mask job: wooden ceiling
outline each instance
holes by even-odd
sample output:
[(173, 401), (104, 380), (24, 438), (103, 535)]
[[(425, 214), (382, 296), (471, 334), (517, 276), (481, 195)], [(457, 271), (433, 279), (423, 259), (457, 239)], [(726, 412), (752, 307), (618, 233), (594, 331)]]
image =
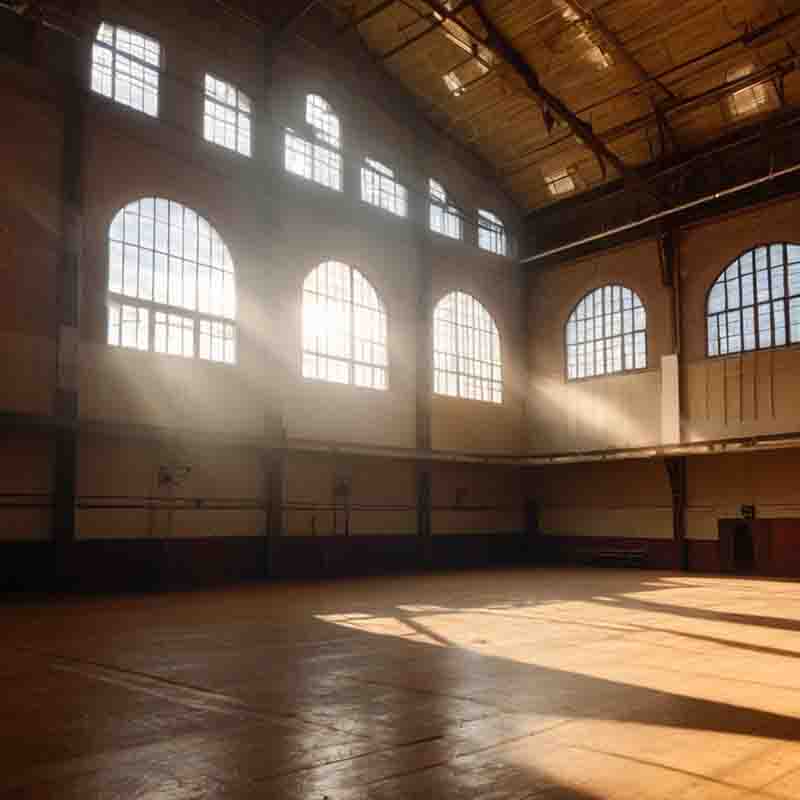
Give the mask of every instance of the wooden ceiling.
[(783, 107), (800, 104), (800, 56), (800, 0), (328, 0), (350, 37), (359, 37), (377, 62), (420, 99), (435, 123), (484, 157), (524, 211), (532, 211), (622, 176), (633, 191), (649, 191), (639, 173), (644, 165), (709, 143), (734, 127), (768, 119)]

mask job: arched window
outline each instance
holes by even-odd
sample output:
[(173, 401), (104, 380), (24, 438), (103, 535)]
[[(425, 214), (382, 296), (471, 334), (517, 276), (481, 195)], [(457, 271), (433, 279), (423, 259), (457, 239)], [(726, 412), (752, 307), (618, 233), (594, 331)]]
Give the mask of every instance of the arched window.
[(177, 202), (152, 197), (133, 201), (115, 215), (109, 230), (108, 343), (112, 345), (222, 362), (231, 364), (236, 362), (236, 300), (234, 266), (227, 247), (214, 228), (201, 216)]
[(436, 306), (434, 313), (434, 391), (439, 394), (497, 403), (501, 403), (503, 393), (501, 352), (498, 330), (490, 313), (471, 295), (455, 290), (443, 297)]
[(99, 27), (92, 51), (91, 85), (93, 90), (122, 104), (143, 112), (151, 116), (158, 116), (159, 72), (161, 60), (161, 48), (156, 40), (120, 26), (115, 26), (104, 22)]
[(342, 160), (340, 152), (340, 125), (339, 118), (325, 99), (315, 94), (309, 94), (306, 98), (305, 121), (307, 136), (302, 136), (292, 129), (287, 127), (285, 138), (285, 157), (284, 161), (286, 170), (307, 179), (312, 180), (334, 190), (342, 191)]
[(707, 318), (708, 356), (715, 356), (775, 347), (800, 342), (800, 244), (774, 243), (749, 250), (733, 261), (719, 276), (709, 291), (707, 303)]
[(346, 264), (327, 260), (314, 269), (305, 280), (303, 288), (303, 362), (302, 371), (304, 377), (383, 390), (387, 389), (387, 317), (384, 307), (372, 285), (358, 270)]
[(430, 213), (429, 222), (431, 230), (454, 239), (462, 239), (463, 224), (461, 212), (456, 207), (449, 203), (447, 194), (443, 186), (435, 180), (429, 179), (429, 193)]
[(567, 378), (574, 379), (617, 373), (647, 367), (646, 311), (638, 295), (631, 290), (619, 285), (607, 285), (587, 293), (576, 306), (569, 318), (566, 327)]
[(507, 249), (506, 233), (504, 224), (500, 218), (491, 212), (480, 208), (477, 213), (478, 225), (478, 243), (480, 248), (500, 255), (506, 255)]

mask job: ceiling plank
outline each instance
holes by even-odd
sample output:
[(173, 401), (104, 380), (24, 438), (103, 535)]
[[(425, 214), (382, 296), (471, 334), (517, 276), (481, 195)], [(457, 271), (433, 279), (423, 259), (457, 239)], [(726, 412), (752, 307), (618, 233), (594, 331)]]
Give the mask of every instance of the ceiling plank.
[(643, 85), (656, 89), (666, 97), (671, 98), (675, 97), (674, 93), (659, 79), (651, 75), (627, 48), (616, 33), (612, 31), (595, 11), (585, 9), (578, 0), (563, 0), (564, 4), (583, 22), (592, 27), (606, 43), (609, 49), (613, 51)]
[(358, 26), (386, 10), (398, 0), (383, 0), (378, 4), (362, 14), (351, 18), (348, 22), (337, 30), (337, 34), (341, 35)]
[(530, 91), (546, 108), (565, 123), (579, 140), (595, 154), (604, 169), (606, 164), (615, 169), (631, 189), (656, 200), (662, 206), (664, 201), (648, 186), (635, 169), (628, 166), (595, 134), (591, 126), (571, 111), (562, 100), (542, 86), (534, 69), (523, 56), (505, 37), (487, 15), (480, 0), (475, 0), (472, 6), (486, 32), (486, 38), (480, 37), (455, 14), (439, 4), (438, 0), (422, 0), (427, 6), (446, 19), (450, 20), (471, 37), (482, 44), (511, 66), (523, 80)]

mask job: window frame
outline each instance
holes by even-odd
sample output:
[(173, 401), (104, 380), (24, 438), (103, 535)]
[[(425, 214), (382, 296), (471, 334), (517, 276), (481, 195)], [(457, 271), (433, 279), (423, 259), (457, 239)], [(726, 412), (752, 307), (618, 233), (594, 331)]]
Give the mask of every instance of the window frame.
[[(438, 235), (454, 241), (464, 241), (464, 214), (459, 208), (451, 203), (449, 194), (441, 183), (435, 179), (428, 178), (428, 204), (429, 208), (428, 219), (428, 227), (430, 231)], [(434, 208), (438, 209), (443, 221), (442, 230), (437, 230), (433, 225), (433, 214)], [(447, 222), (450, 218), (457, 222), (457, 234), (453, 235), (447, 232)], [(436, 197), (436, 189), (441, 194), (442, 198)]]
[[(596, 286), (584, 292), (573, 305), (563, 324), (562, 336), (563, 348), (562, 354), (563, 376), (565, 383), (577, 383), (590, 380), (615, 378), (636, 373), (641, 373), (651, 369), (648, 331), (649, 315), (646, 305), (638, 291), (617, 281)], [(634, 336), (633, 353), (634, 367), (624, 368), (626, 351), (624, 344), (625, 335), (624, 326), (624, 317), (621, 321), (621, 331), (619, 335), (604, 336), (599, 340), (595, 339), (591, 340), (607, 342), (616, 338), (621, 338), (621, 357), (622, 369), (611, 372), (605, 372), (598, 374), (569, 377), (569, 350), (570, 344), (568, 338), (569, 325), (577, 311), (579, 305), (598, 290), (605, 292), (606, 288), (617, 289), (629, 291), (640, 303), (645, 315), (645, 324), (643, 330), (636, 330), (634, 317), (634, 326), (629, 335)], [(635, 366), (636, 356), (635, 338), (636, 334), (644, 334), (644, 343), (645, 365), (640, 367)], [(624, 302), (620, 294), (620, 314), (625, 313)], [(636, 307), (634, 299), (631, 311), (635, 311)], [(597, 317), (593, 315), (592, 320)]]
[[(776, 92), (774, 78), (766, 77), (761, 81), (744, 86), (737, 89), (729, 90), (723, 101), (727, 114), (731, 121), (745, 120), (752, 117), (762, 116), (775, 108)], [(750, 76), (759, 72), (761, 68), (754, 61), (729, 68), (725, 75), (725, 84), (729, 85), (744, 81)], [(739, 106), (743, 103), (747, 105), (744, 109)], [(750, 99), (742, 101), (741, 97), (746, 97)]]
[[(89, 87), (92, 93), (98, 95), (111, 102), (152, 119), (160, 119), (161, 93), (161, 77), (164, 67), (164, 49), (159, 39), (154, 36), (128, 27), (128, 26), (102, 20), (99, 24), (91, 45), (89, 64)], [(142, 68), (155, 72), (156, 76), (155, 91), (155, 110), (152, 114), (144, 108), (144, 102), (141, 109), (116, 97), (117, 54), (121, 54)], [(154, 65), (131, 54), (119, 50), (117, 43), (117, 36), (120, 29), (149, 41), (158, 47), (158, 64)], [(110, 77), (111, 85), (109, 95), (94, 87), (95, 59), (95, 47), (101, 48), (111, 53)], [(104, 25), (112, 28), (112, 43), (110, 44), (100, 39), (100, 33)]]
[[(789, 247), (800, 248), (800, 242), (784, 241), (760, 242), (741, 252), (724, 266), (707, 288), (704, 301), (705, 357), (711, 359), (734, 357), (740, 357), (747, 354), (789, 348), (800, 345), (800, 338), (796, 341), (792, 341), (791, 327), (791, 301), (797, 298), (800, 305), (800, 291), (794, 294), (790, 294), (789, 267), (796, 264), (800, 266), (800, 252), (796, 261), (789, 261)], [(740, 338), (744, 340), (743, 325), (745, 308), (753, 308), (754, 333), (756, 344), (753, 349), (745, 349), (743, 340), (741, 349), (723, 353), (720, 348), (719, 323), (717, 322), (717, 340), (719, 352), (711, 354), (710, 317), (718, 318), (733, 312), (739, 312)], [(733, 309), (728, 309), (726, 271), (745, 256), (751, 254), (753, 263), (753, 302), (745, 305), (741, 302), (742, 294), (742, 275), (740, 262), (737, 278), (739, 305)], [(762, 301), (758, 301), (758, 293), (756, 253), (760, 248), (766, 251), (766, 269), (770, 298)], [(766, 304), (770, 309), (770, 345), (760, 346), (761, 333), (759, 323), (758, 307)], [(785, 339), (782, 344), (775, 344), (775, 303), (782, 303), (783, 309)], [(710, 312), (710, 301), (712, 292), (719, 283), (724, 287), (725, 307), (717, 312)], [(782, 265), (783, 296), (777, 298), (772, 298), (772, 282), (771, 271)], [(781, 246), (783, 253), (783, 264), (772, 267), (771, 248)]]
[[(409, 220), (408, 188), (400, 182), (394, 168), (366, 154), (362, 158), (360, 170), (360, 196), (361, 202), (395, 218)], [(369, 173), (380, 178), (371, 191), (378, 194), (378, 202), (374, 202), (366, 196), (365, 183), (365, 175)], [(393, 188), (392, 196), (395, 208), (387, 208), (381, 200), (386, 195), (381, 184), (380, 179), (391, 181)], [(402, 199), (403, 210), (401, 214), (395, 207)]]
[[(302, 381), (332, 385), (371, 392), (389, 393), (391, 386), (390, 379), (391, 369), (391, 353), (389, 343), (391, 339), (391, 325), (390, 316), (381, 294), (370, 276), (366, 272), (346, 261), (340, 261), (334, 258), (324, 258), (304, 275), (300, 288), (300, 352), (299, 375)], [(305, 345), (305, 295), (307, 291), (306, 282), (319, 268), (330, 263), (340, 264), (348, 267), (350, 279), (350, 300), (349, 304), (350, 328), (349, 342), (351, 354), (348, 358), (329, 354), (306, 350)], [(356, 272), (374, 293), (380, 309), (371, 309), (365, 306), (359, 306), (369, 311), (381, 313), (384, 319), (385, 335), (384, 347), (386, 356), (385, 364), (369, 363), (355, 359), (355, 349), (356, 334), (355, 317), (357, 305), (355, 301), (354, 283)], [(306, 354), (316, 357), (347, 363), (349, 381), (343, 382), (316, 376), (308, 376), (304, 374), (304, 358)], [(372, 386), (355, 383), (355, 366), (361, 366), (373, 369), (382, 369), (384, 373), (384, 386)], [(334, 300), (328, 295), (320, 295)]]
[[(284, 172), (303, 180), (308, 181), (331, 191), (342, 193), (344, 189), (345, 172), (342, 151), (342, 129), (341, 118), (327, 98), (320, 93), (311, 91), (303, 95), (304, 105), (302, 123), (296, 128), (289, 126), (284, 127), (283, 146), (282, 156)], [(338, 127), (337, 144), (330, 142), (331, 135), (310, 121), (310, 106), (314, 97), (325, 105), (324, 111), (336, 119)], [(295, 140), (301, 144), (303, 151), (307, 148), (308, 152), (300, 154), (301, 147), (295, 146), (293, 151), (298, 159), (302, 158), (304, 167), (309, 167), (301, 172), (289, 167), (287, 155), (292, 149), (290, 140)], [(335, 162), (338, 179), (337, 185), (319, 178), (326, 170), (331, 171)], [(318, 157), (321, 151), (323, 158)]]
[[(578, 187), (574, 174), (568, 168), (564, 168), (545, 175), (545, 184), (550, 197), (559, 199), (564, 198), (575, 193)], [(562, 184), (569, 183), (568, 188), (564, 189), (559, 188)]]
[[(252, 158), (254, 141), (253, 128), (254, 106), (250, 95), (242, 90), (235, 84), (220, 77), (214, 72), (206, 71), (204, 75), (203, 90), (202, 124), (203, 140), (208, 143), (214, 145), (244, 158)], [(230, 147), (226, 144), (221, 144), (206, 135), (206, 120), (208, 116), (205, 105), (209, 102), (228, 111), (233, 111), (237, 117), (234, 129), (236, 136), (236, 146)], [(236, 94), (236, 106), (232, 106), (226, 101), (221, 100), (210, 93), (208, 87), (209, 79), (224, 84), (227, 89), (233, 90)], [(240, 115), (246, 117), (249, 124), (248, 143), (248, 152), (242, 152), (239, 148), (239, 139), (241, 132), (239, 119)], [(240, 107), (242, 97), (246, 102), (250, 110), (244, 111)], [(215, 121), (223, 125), (230, 124), (213, 117)]]
[[(239, 305), (236, 266), (226, 242), (204, 214), (179, 201), (151, 194), (128, 201), (113, 214), (106, 228), (105, 346), (160, 356), (171, 356), (229, 367), (237, 366), (240, 358)], [(233, 316), (212, 313), (207, 310), (200, 310), (200, 267), (209, 268), (208, 284), (209, 300), (212, 296), (215, 270), (230, 275), (233, 283), (232, 296)], [(125, 306), (147, 312), (147, 348), (122, 344), (122, 320), (120, 317), (119, 343), (111, 342), (112, 307), (117, 307), (121, 315)], [(195, 260), (171, 252), (172, 204), (178, 205), (182, 211), (181, 242), (186, 232), (185, 213), (190, 211), (197, 219), (197, 255)], [(184, 261), (195, 265), (194, 286), (194, 309), (169, 303), (170, 259), (181, 263), (181, 280), (184, 280)], [(169, 352), (169, 320), (171, 316), (192, 321), (192, 354)], [(223, 359), (201, 356), (201, 327), (204, 322), (222, 324)], [(200, 220), (209, 228), (209, 261), (213, 260), (214, 236), (222, 249), (223, 267), (202, 263), (200, 259)], [(137, 295), (125, 294), (125, 250), (129, 247), (135, 248), (137, 262), (136, 273)], [(141, 255), (143, 251), (153, 253), (151, 298), (139, 296), (142, 270)], [(152, 247), (142, 244), (142, 215), (141, 202), (149, 200), (153, 202), (153, 220)], [(156, 300), (156, 254), (165, 260), (166, 301)], [(136, 216), (139, 227), (136, 244), (125, 240), (126, 211), (137, 203)], [(115, 243), (120, 246), (123, 260), (120, 265), (121, 286), (119, 290), (112, 288), (112, 247)], [(156, 326), (159, 313), (167, 316), (167, 349), (160, 351), (156, 349)], [(167, 252), (158, 249), (157, 228), (159, 223), (166, 226)], [(226, 328), (232, 328), (233, 359), (227, 360), (224, 345), (228, 340)], [(158, 218), (158, 200), (167, 203), (168, 215), (166, 223)], [(113, 227), (121, 216), (122, 233), (120, 238), (113, 238)], [(230, 271), (224, 267), (225, 252), (230, 262)], [(225, 303), (224, 276), (221, 301)]]
[[(431, 321), (432, 325), (431, 348), (431, 387), (433, 395), (459, 401), (476, 402), (495, 407), (505, 406), (506, 400), (505, 371), (503, 363), (503, 338), (494, 316), (486, 305), (472, 293), (461, 289), (449, 289), (442, 294), (434, 305)], [(487, 314), (493, 329), (490, 333), (496, 334), (498, 346), (498, 367), (500, 371), (500, 377), (499, 381), (490, 378), (490, 384), (499, 384), (500, 392), (500, 400), (469, 397), (461, 394), (462, 379), (487, 380), (465, 373), (436, 367), (436, 335), (437, 313), (440, 304), (451, 295), (464, 295), (481, 308)], [(447, 375), (455, 375), (457, 380), (457, 395), (436, 392), (436, 371), (442, 372)], [(443, 353), (447, 356), (453, 356), (457, 359), (469, 357), (460, 355), (458, 347), (458, 337), (456, 337), (455, 353)], [(485, 332), (473, 326), (460, 325), (470, 330), (479, 333)], [(488, 364), (494, 369), (494, 363), (471, 359), (482, 364)], [(459, 323), (455, 320), (452, 324), (458, 329)], [(455, 301), (457, 310), (458, 304), (458, 297)]]
[[(509, 239), (507, 227), (500, 217), (487, 209), (479, 208), (476, 211), (477, 233), (477, 240), (478, 248), (485, 252), (502, 257), (508, 257), (509, 253)], [(491, 234), (495, 239), (502, 242), (502, 250), (491, 247), (486, 247), (481, 244), (481, 231), (484, 230)], [(483, 222), (489, 223), (493, 228), (483, 224)]]

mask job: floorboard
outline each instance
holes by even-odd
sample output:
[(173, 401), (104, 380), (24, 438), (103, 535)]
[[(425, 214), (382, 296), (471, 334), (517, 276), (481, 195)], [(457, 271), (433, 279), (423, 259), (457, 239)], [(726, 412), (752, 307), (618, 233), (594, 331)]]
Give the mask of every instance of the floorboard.
[(800, 584), (787, 581), (630, 570), (530, 568), (313, 582), (283, 582), (204, 591), (15, 602), (0, 606), (0, 798), (92, 798), (182, 800), (189, 798), (284, 798), (308, 800), (396, 800), (409, 797), (502, 800), (622, 798), (797, 798), (800, 791)]

